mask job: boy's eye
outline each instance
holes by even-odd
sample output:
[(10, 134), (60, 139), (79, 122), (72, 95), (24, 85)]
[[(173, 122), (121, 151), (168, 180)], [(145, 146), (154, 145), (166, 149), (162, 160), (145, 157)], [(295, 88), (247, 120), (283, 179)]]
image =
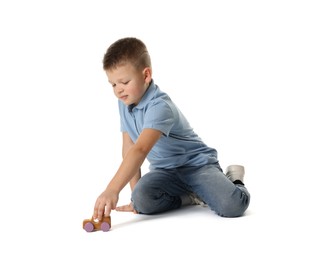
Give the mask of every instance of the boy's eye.
[[(120, 84), (127, 85), (130, 81), (131, 80), (128, 81), (120, 82)], [(114, 83), (113, 85), (111, 82), (111, 84), (113, 88), (114, 88), (118, 85)]]

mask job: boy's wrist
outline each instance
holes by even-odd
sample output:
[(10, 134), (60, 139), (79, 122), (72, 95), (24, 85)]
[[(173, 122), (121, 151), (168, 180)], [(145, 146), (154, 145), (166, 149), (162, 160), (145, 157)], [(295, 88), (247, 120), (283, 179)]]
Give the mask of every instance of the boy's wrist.
[(106, 187), (106, 192), (109, 193), (113, 193), (118, 194), (120, 193), (120, 189), (111, 183)]

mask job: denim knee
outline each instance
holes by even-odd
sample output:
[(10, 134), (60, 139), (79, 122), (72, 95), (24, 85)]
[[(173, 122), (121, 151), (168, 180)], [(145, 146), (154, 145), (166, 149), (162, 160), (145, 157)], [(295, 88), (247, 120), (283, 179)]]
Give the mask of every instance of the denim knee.
[(138, 213), (145, 214), (151, 214), (153, 213), (153, 209), (152, 202), (149, 196), (147, 196), (147, 193), (138, 187), (134, 187), (136, 188), (133, 190), (131, 199), (133, 203), (134, 208)]
[(247, 209), (249, 205), (250, 201), (250, 194), (239, 189), (240, 190), (237, 190), (239, 196), (239, 200), (237, 196), (233, 197), (225, 201), (226, 202), (223, 201), (220, 212), (218, 214), (223, 217), (238, 217), (242, 216)]
[(164, 212), (170, 210), (179, 208), (181, 205), (181, 200), (179, 196), (171, 196), (163, 191), (162, 190), (150, 187), (145, 187), (147, 186), (141, 187), (140, 185), (136, 185), (135, 189), (133, 190), (131, 199), (133, 203), (134, 208), (138, 213), (143, 214), (156, 214)]

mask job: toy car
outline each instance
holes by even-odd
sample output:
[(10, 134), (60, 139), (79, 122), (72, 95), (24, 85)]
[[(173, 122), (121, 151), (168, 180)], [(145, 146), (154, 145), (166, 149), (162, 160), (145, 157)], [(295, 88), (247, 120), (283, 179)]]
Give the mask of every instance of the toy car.
[(88, 232), (97, 231), (97, 230), (101, 230), (105, 232), (109, 231), (111, 227), (111, 220), (110, 216), (104, 216), (102, 220), (101, 221), (95, 220), (94, 221), (93, 217), (90, 219), (85, 219), (83, 222), (83, 229)]

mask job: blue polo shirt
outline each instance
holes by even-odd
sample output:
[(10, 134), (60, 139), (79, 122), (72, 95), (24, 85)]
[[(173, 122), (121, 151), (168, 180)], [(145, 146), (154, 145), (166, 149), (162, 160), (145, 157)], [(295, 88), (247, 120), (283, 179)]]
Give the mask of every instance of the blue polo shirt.
[(164, 133), (149, 153), (147, 157), (151, 169), (160, 168), (168, 169), (186, 166), (200, 166), (217, 162), (217, 152), (214, 148), (208, 147), (194, 131), (185, 117), (166, 93), (162, 92), (158, 86), (152, 81), (138, 105), (134, 105), (126, 106), (123, 102), (119, 101), (119, 109), (121, 124), (121, 131), (129, 134), (134, 143), (143, 129), (147, 128), (156, 129)]

